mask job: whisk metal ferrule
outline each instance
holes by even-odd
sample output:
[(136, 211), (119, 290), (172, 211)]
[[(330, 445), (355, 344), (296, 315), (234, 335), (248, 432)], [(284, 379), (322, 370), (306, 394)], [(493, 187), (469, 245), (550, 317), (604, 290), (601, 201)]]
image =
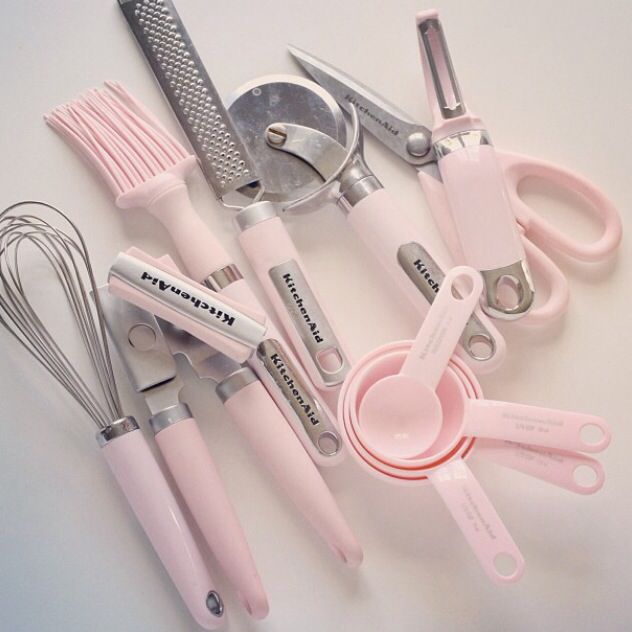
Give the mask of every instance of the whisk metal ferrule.
[(134, 417), (129, 416), (125, 416), (104, 427), (96, 433), (96, 438), (100, 447), (104, 446), (115, 439), (134, 431), (139, 430), (139, 426)]

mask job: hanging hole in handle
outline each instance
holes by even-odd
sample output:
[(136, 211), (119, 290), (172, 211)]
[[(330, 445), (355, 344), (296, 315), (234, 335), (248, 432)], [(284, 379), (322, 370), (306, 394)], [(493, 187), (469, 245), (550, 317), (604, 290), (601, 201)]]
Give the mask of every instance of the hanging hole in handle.
[(596, 424), (592, 423), (587, 423), (580, 430), (580, 439), (584, 445), (593, 447), (602, 443), (606, 437), (604, 430)]
[(573, 480), (580, 488), (587, 489), (591, 489), (596, 485), (599, 479), (599, 474), (594, 468), (586, 464), (581, 464), (576, 467), (573, 472)]
[(509, 311), (517, 309), (522, 303), (524, 299), (524, 290), (519, 280), (515, 277), (508, 275), (503, 275), (497, 280), (495, 291), (497, 304), (504, 309)]
[(504, 552), (501, 552), (494, 557), (494, 568), (498, 574), (504, 578), (512, 578), (517, 572), (519, 567), (518, 562), (512, 554)]
[(345, 363), (340, 352), (335, 347), (330, 347), (320, 351), (316, 355), (316, 360), (319, 366), (324, 373), (334, 374), (340, 371)]
[(206, 601), (206, 606), (209, 611), (215, 616), (219, 617), (223, 614), (224, 610), (224, 605), (222, 600), (219, 594), (215, 591), (210, 591), (207, 596)]
[(317, 443), (318, 448), (321, 453), (327, 456), (335, 456), (339, 451), (341, 446), (340, 437), (331, 431), (324, 431), (318, 436)]
[(453, 297), (459, 300), (463, 300), (466, 298), (470, 297), (474, 290), (474, 283), (472, 278), (467, 274), (463, 273), (457, 275), (452, 281), (451, 290)]
[(469, 355), (474, 359), (480, 361), (488, 360), (495, 354), (495, 344), (493, 339), (487, 335), (479, 333), (480, 334), (475, 334), (469, 337), (467, 343), (467, 350)]

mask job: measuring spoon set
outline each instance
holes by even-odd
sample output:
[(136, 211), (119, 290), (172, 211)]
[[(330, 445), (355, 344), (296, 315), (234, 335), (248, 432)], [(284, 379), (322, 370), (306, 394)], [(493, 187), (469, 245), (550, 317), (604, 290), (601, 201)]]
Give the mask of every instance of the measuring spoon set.
[[(509, 350), (494, 322), (545, 322), (564, 311), (568, 298), (566, 278), (540, 247), (559, 251), (582, 261), (600, 261), (615, 250), (621, 238), (621, 221), (612, 203), (589, 181), (549, 163), (496, 150), (485, 126), (464, 104), (437, 11), (420, 12), (416, 20), (425, 85), (433, 117), (431, 131), (338, 69), (293, 46), (289, 51), (314, 80), (279, 74), (250, 81), (222, 102), (171, 0), (119, 0), (120, 7), (193, 149), (193, 154), (118, 82), (110, 82), (50, 111), (45, 120), (82, 156), (108, 186), (118, 209), (144, 209), (165, 226), (183, 265), (181, 270), (169, 256), (153, 257), (135, 247), (117, 256), (106, 284), (99, 290), (108, 328), (134, 386), (144, 394), (152, 415), (150, 424), (187, 507), (246, 608), (257, 618), (267, 615), (267, 600), (236, 516), (223, 493), (221, 478), (186, 405), (180, 403), (173, 355), (184, 354), (201, 377), (212, 379), (222, 403), (277, 483), (340, 560), (356, 567), (364, 554), (316, 467), (336, 466), (348, 452), (361, 469), (389, 484), (433, 487), (444, 502), (486, 574), (497, 584), (517, 581), (526, 565), (519, 549), (470, 468), (470, 456), (485, 458), (577, 493), (594, 493), (604, 484), (603, 468), (589, 455), (607, 448), (611, 431), (599, 416), (486, 399), (475, 374), (497, 372)], [(415, 339), (384, 344), (354, 363), (283, 222), (283, 215), (311, 212), (331, 202), (341, 208), (353, 230), (402, 291), (402, 308), (415, 310), (421, 326)], [(438, 258), (365, 161), (362, 128), (419, 171), (421, 185), (456, 267)], [(603, 230), (594, 243), (579, 244), (543, 220), (516, 193), (523, 178), (535, 175), (581, 195)], [(192, 204), (185, 181), (199, 166), (221, 204), (233, 215), (238, 241), (275, 314), (272, 320), (249, 283)], [(208, 484), (221, 501), (210, 507), (203, 491)], [(591, 483), (578, 482), (576, 472), (588, 468), (594, 474)], [(548, 296), (533, 285), (532, 268), (548, 287)], [(324, 395), (338, 399), (335, 414), (325, 402)]]

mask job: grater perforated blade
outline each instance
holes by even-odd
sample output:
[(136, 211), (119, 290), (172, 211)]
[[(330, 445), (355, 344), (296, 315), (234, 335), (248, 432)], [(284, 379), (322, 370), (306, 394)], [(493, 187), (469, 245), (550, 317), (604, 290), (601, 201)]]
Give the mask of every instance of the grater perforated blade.
[(159, 83), (199, 159), (203, 173), (219, 199), (225, 194), (258, 181), (253, 162), (215, 88), (171, 0), (119, 0), (119, 4)]

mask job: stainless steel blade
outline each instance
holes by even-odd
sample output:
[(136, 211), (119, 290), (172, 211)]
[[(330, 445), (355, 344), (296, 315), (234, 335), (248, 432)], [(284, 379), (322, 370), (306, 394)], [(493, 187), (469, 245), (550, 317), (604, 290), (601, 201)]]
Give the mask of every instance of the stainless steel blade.
[(178, 376), (175, 361), (155, 317), (151, 314), (111, 294), (106, 285), (98, 290), (108, 332), (124, 365), (129, 379), (136, 391), (144, 395), (152, 414), (178, 403), (182, 384)]
[(428, 128), (416, 122), (407, 114), (362, 84), (338, 69), (302, 50), (293, 46), (288, 46), (288, 50), (309, 75), (332, 95), (343, 109), (350, 111), (350, 105), (355, 106), (362, 126), (387, 147), (407, 162), (416, 166), (424, 164), (435, 159), (431, 144), (431, 133)]
[(203, 173), (218, 198), (258, 180), (254, 164), (215, 88), (171, 0), (119, 0), (119, 4), (159, 83), (199, 159)]

